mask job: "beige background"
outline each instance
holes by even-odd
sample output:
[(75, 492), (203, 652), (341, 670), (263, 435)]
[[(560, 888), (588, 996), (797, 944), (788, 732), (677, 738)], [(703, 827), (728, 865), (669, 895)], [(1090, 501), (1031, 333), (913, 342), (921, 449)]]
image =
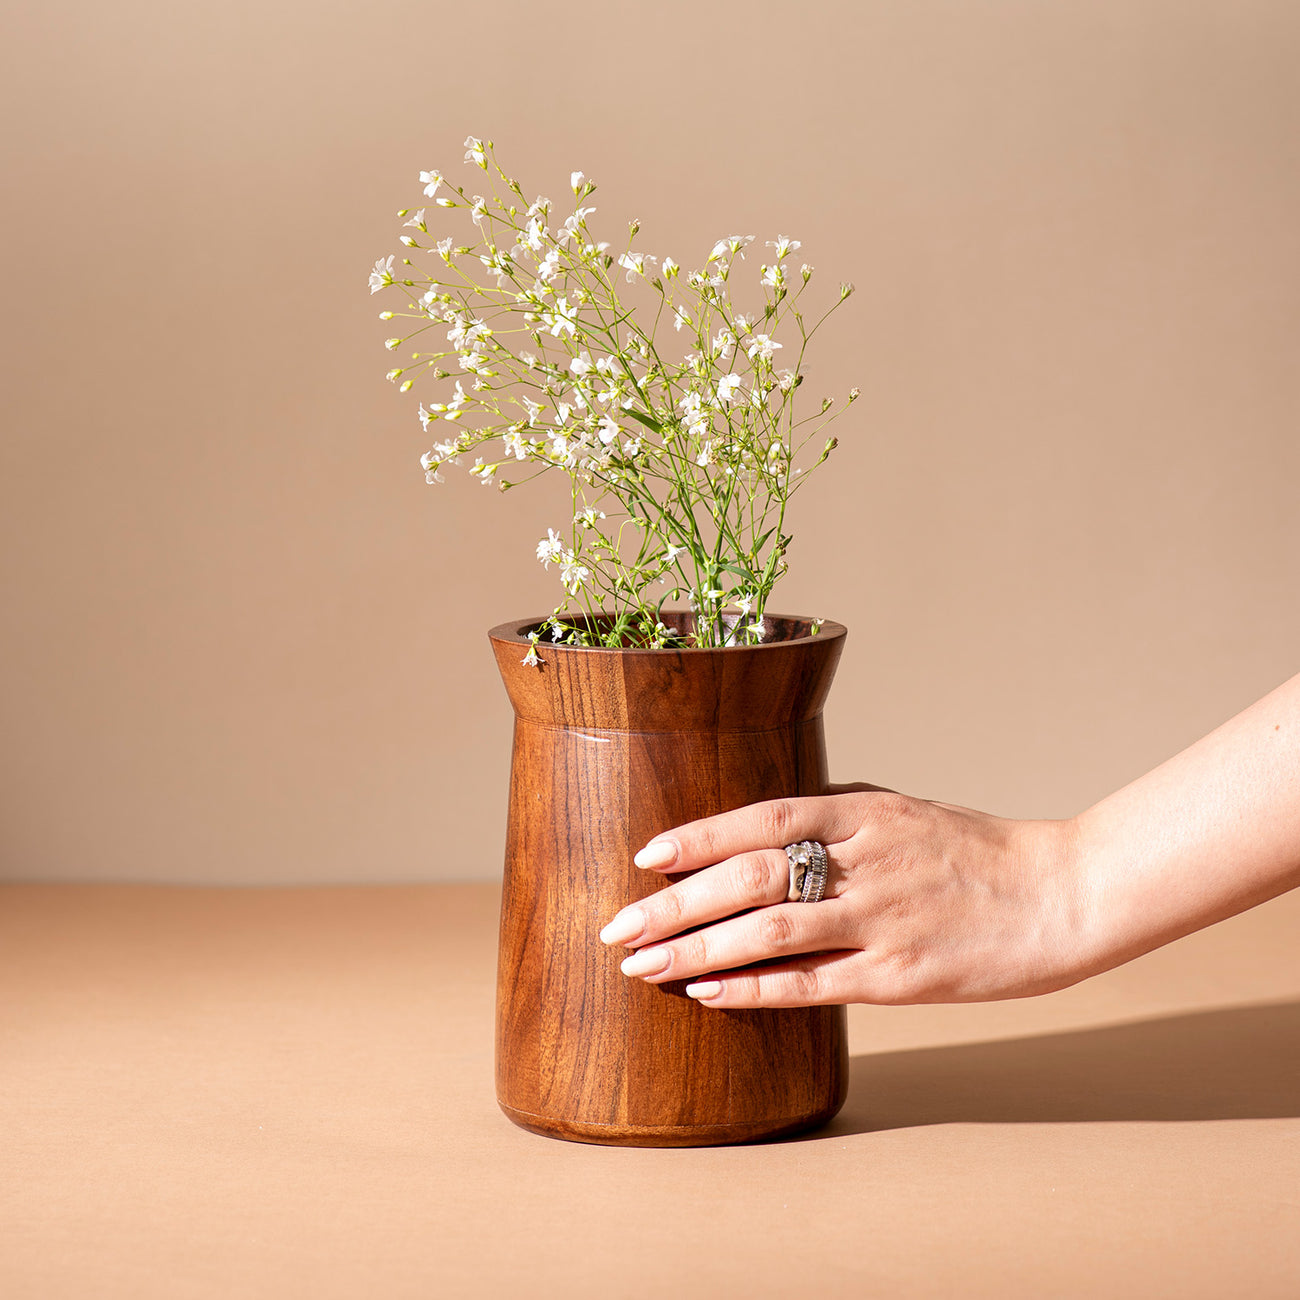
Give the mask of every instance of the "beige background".
[(1247, 0), (890, 3), (562, 5), (233, 0), (223, 4), (8, 5), (0, 73), (3, 132), (4, 365), (0, 873), (10, 879), (231, 882), (400, 881), (489, 877), (499, 871), (510, 719), (482, 634), (492, 623), (549, 609), (557, 590), (531, 553), (554, 514), (546, 491), (499, 497), (462, 480), (426, 489), (414, 403), (383, 381), (390, 359), (364, 282), (373, 259), (397, 248), (394, 209), (417, 203), (419, 168), (456, 169), (467, 132), (491, 136), (529, 189), (560, 195), (572, 167), (600, 182), (598, 221), (642, 218), (644, 247), (690, 262), (731, 230), (798, 237), (823, 276), (859, 285), (810, 368), (809, 391), (862, 385), (863, 400), (840, 425), (839, 466), (804, 496), (780, 608), (846, 622), (851, 638), (827, 717), (833, 771), (1010, 814), (1070, 814), (1174, 751), (1300, 668), (1297, 327), (1300, 323), (1300, 7)]

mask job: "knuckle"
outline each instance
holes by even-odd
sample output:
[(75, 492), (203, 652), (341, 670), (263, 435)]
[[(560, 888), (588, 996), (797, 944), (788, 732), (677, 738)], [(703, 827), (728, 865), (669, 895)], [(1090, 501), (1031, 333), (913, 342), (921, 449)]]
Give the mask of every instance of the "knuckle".
[(683, 901), (680, 893), (671, 887), (660, 891), (653, 897), (653, 901), (642, 905), (646, 911), (649, 924), (660, 930), (671, 932), (681, 927), (683, 919)]
[(683, 965), (692, 970), (706, 971), (712, 969), (711, 962), (710, 947), (702, 933), (689, 936), (675, 945), (677, 949), (674, 965)]
[(772, 881), (772, 873), (770, 865), (761, 856), (750, 854), (738, 859), (736, 865), (736, 882), (738, 891), (742, 899), (747, 902), (756, 897), (764, 897), (770, 892)]
[(895, 1004), (905, 1004), (918, 1000), (924, 991), (923, 962), (921, 953), (911, 946), (897, 945), (880, 956), (876, 964), (876, 976), (881, 989), (881, 1002)]
[[(719, 838), (716, 830), (706, 822), (692, 828), (689, 838), (689, 845), (692, 857), (708, 862), (716, 861)], [(683, 850), (687, 846), (683, 841)]]
[(791, 800), (777, 799), (763, 805), (760, 817), (761, 825), (767, 839), (775, 846), (782, 847), (792, 841), (797, 815)]
[(819, 1001), (822, 995), (822, 979), (817, 967), (800, 965), (784, 972), (781, 978), (784, 986), (782, 994), (793, 1002), (799, 1004), (810, 1004)]
[(758, 918), (758, 928), (760, 940), (767, 950), (778, 951), (785, 951), (793, 944), (795, 936), (795, 927), (790, 912), (783, 908), (772, 908), (760, 914)]
[(867, 805), (867, 819), (878, 825), (891, 826), (909, 819), (913, 814), (913, 800), (906, 796), (893, 792), (883, 792), (868, 796)]

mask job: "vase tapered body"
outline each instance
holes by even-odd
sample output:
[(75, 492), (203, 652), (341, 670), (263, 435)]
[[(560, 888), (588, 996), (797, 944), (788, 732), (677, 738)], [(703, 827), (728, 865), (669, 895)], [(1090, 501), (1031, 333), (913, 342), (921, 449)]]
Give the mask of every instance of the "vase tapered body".
[(624, 949), (602, 945), (597, 933), (619, 910), (682, 877), (637, 869), (631, 858), (652, 836), (677, 825), (765, 799), (824, 793), (828, 779), (821, 712), (843, 644), (846, 629), (830, 622), (812, 637), (807, 620), (771, 618), (763, 644), (707, 650), (610, 650), (540, 645), (541, 666), (521, 664), (535, 620), (502, 625), (489, 634), (515, 714), (498, 970), (496, 1074), (498, 1103), (516, 1124), (551, 1137), (623, 1145), (704, 1145), (753, 1140), (807, 1129), (828, 1120), (842, 1105), (847, 1089), (846, 1029), (843, 1007), (727, 1011), (703, 1007), (684, 994), (685, 981), (653, 985), (620, 973)]

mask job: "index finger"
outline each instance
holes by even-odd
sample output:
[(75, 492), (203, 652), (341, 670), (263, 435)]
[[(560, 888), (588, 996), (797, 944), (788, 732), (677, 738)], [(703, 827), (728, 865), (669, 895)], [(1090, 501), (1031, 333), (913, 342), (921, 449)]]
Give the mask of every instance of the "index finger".
[(685, 872), (717, 863), (741, 853), (786, 846), (805, 839), (834, 842), (850, 838), (856, 829), (850, 800), (842, 796), (831, 795), (770, 800), (686, 824), (655, 836), (633, 859), (638, 867), (663, 871)]

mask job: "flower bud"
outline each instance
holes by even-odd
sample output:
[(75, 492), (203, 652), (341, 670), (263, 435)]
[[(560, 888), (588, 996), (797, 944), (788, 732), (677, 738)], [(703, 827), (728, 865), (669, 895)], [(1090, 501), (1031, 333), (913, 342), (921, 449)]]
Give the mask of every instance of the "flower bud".
[(380, 313), (379, 318), (385, 321), (392, 319), (395, 314), (391, 311), (385, 311)]
[(856, 386), (851, 388), (848, 397), (848, 401), (851, 403), (857, 400), (860, 396), (860, 388)]
[(847, 299), (854, 291), (854, 285), (850, 282), (841, 283), (840, 290), (840, 301)]
[(403, 368), (396, 368), (388, 371), (386, 377), (390, 382), (394, 381), (404, 373)]
[(385, 348), (391, 351), (402, 344), (403, 340), (400, 338), (391, 338), (384, 341)]

